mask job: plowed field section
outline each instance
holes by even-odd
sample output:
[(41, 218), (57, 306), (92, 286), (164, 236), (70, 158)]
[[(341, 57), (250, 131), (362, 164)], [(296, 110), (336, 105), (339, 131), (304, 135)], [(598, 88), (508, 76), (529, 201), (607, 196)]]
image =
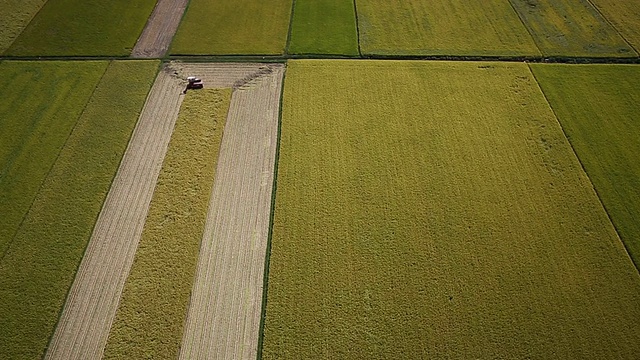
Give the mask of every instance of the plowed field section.
[(404, 1), (372, 0), (357, 0), (357, 7), (361, 49), (363, 54), (404, 55), (540, 55), (538, 49), (517, 15), (507, 1), (487, 0), (440, 0), (430, 1), (414, 0)]
[(270, 1), (258, 0), (192, 0), (178, 30), (170, 51), (173, 54), (197, 54), (201, 55), (248, 54), (273, 55), (283, 54), (285, 48), (291, 12), (292, 0), (274, 0)]
[(558, 117), (566, 134), (585, 168), (609, 214), (637, 267), (640, 268), (640, 163), (637, 158), (640, 153), (640, 122), (638, 118), (640, 111), (640, 67), (636, 66), (601, 65), (579, 66), (543, 66), (535, 65), (532, 69)]
[(579, 358), (602, 359), (633, 358), (640, 352), (640, 278), (528, 67), (524, 64), (441, 62), (290, 61), (284, 92), (280, 151), (264, 335), (263, 359), (514, 358)]
[[(0, 264), (0, 357), (10, 359), (26, 359), (41, 358), (50, 339), (95, 223), (143, 104), (158, 64), (154, 62), (112, 62), (106, 70), (42, 184)], [(91, 63), (73, 64), (77, 70)]]
[(181, 20), (189, 0), (158, 0), (156, 6), (149, 19), (132, 52), (131, 56), (135, 58), (156, 58), (163, 57), (167, 52)]

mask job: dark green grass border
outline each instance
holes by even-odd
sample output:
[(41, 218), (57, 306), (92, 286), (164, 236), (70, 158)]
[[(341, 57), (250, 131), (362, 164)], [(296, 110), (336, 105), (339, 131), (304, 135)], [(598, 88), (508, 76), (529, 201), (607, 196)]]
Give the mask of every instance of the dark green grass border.
[(282, 117), (284, 90), (286, 78), (286, 66), (285, 68), (282, 80), (280, 97), (279, 100), (279, 106), (276, 149), (273, 182), (271, 198), (271, 207), (270, 211), (267, 244), (265, 260), (263, 283), (263, 287), (262, 304), (259, 329), (257, 353), (256, 359), (261, 360), (263, 347), (265, 322), (266, 318), (266, 309), (268, 290), (268, 285), (270, 262), (271, 248), (273, 232), (277, 185), (277, 181), (279, 162), (281, 138)]

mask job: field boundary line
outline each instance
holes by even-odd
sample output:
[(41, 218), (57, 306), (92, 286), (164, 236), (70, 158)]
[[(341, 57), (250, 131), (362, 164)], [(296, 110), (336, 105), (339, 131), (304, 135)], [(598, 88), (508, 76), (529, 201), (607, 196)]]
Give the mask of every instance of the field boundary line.
[(545, 55), (536, 40), (536, 39), (531, 32), (526, 24), (524, 20), (513, 4), (511, 0), (507, 0), (510, 6), (513, 11), (518, 17), (518, 20), (519, 18), (521, 24), (525, 29), (538, 50), (540, 54), (544, 59)]
[(287, 39), (285, 47), (284, 54), (285, 56), (289, 54), (289, 50), (291, 41), (292, 29), (293, 25), (293, 21), (295, 10), (296, 0), (292, 0), (291, 12), (290, 13), (290, 18), (288, 26)]
[(87, 101), (84, 105), (82, 110), (79, 114), (72, 128), (69, 132), (63, 144), (47, 172), (38, 188), (32, 201), (27, 210), (24, 214), (14, 234), (9, 242), (8, 242), (2, 255), (0, 258), (0, 263), (2, 263), (8, 252), (15, 240), (20, 228), (21, 228), (27, 216), (30, 212), (35, 201), (41, 191), (46, 179), (50, 176), (51, 172), (58, 160), (62, 151), (67, 145), (69, 138), (76, 128), (80, 119), (85, 112), (87, 107), (94, 95), (100, 83), (103, 79), (111, 62), (109, 62), (105, 67), (104, 71), (98, 80), (92, 92)]
[(559, 119), (558, 115), (549, 100), (533, 70), (529, 64), (526, 65), (530, 73), (534, 79), (539, 90), (553, 114), (556, 121), (562, 132), (562, 135), (569, 145), (575, 158), (578, 162), (584, 175), (589, 181), (591, 188), (597, 197), (600, 205), (606, 215), (609, 222), (615, 230), (617, 240), (620, 242), (625, 250), (626, 255), (636, 269), (639, 276), (640, 272), (639, 264), (636, 264), (630, 254), (625, 242), (621, 239), (619, 231), (612, 219), (600, 195), (584, 165), (577, 153), (575, 149)]
[(635, 53), (638, 56), (640, 56), (640, 49), (636, 49), (625, 37), (619, 30), (601, 11), (591, 0), (586, 0), (589, 4), (604, 20), (623, 40)]
[(273, 176), (273, 180), (269, 220), (268, 234), (266, 247), (263, 283), (263, 289), (260, 324), (259, 327), (258, 344), (256, 358), (258, 360), (262, 360), (262, 350), (264, 338), (264, 326), (266, 318), (266, 308), (268, 292), (268, 287), (269, 271), (274, 219), (277, 187), (277, 182), (280, 151), (282, 119), (284, 88), (286, 80), (286, 66), (282, 76), (282, 81), (280, 93), (276, 148)]
[(359, 56), (361, 57), (363, 56), (362, 54), (360, 41), (360, 37), (359, 20), (357, 8), (357, 0), (353, 0), (353, 4), (355, 20), (356, 30), (357, 41), (358, 51)]

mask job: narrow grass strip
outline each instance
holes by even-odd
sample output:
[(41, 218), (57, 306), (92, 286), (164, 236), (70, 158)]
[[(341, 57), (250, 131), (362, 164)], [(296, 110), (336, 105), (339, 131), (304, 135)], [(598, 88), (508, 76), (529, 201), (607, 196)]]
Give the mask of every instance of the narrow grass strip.
[(353, 0), (296, 0), (292, 21), (291, 37), (289, 48), (289, 54), (325, 54), (358, 56), (358, 43), (355, 10)]
[(4, 359), (32, 359), (41, 358), (52, 334), (98, 215), (124, 152), (157, 69), (158, 62), (132, 62), (124, 61), (110, 64), (42, 186), (0, 265), (0, 353)]
[(27, 62), (5, 61), (0, 64), (0, 108), (0, 210), (0, 260), (4, 255), (43, 182), (107, 67), (107, 62)]
[(182, 105), (157, 184), (135, 259), (128, 278), (105, 351), (104, 359), (141, 359), (145, 358), (168, 359), (177, 358), (193, 281), (211, 193), (221, 139), (230, 102), (231, 89), (208, 89), (200, 91), (189, 92)]

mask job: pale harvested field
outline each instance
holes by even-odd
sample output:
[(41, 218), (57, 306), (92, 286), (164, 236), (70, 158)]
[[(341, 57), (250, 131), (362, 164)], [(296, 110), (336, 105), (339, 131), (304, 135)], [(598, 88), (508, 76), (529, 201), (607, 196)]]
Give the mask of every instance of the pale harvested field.
[(128, 273), (132, 264), (157, 179), (183, 97), (184, 78), (192, 74), (203, 78), (206, 88), (233, 87), (234, 91), (220, 152), (213, 191), (183, 343), (181, 358), (212, 358), (218, 354), (223, 358), (255, 358), (261, 309), (263, 277), (271, 199), (277, 132), (279, 98), (284, 67), (280, 65), (238, 64), (190, 64), (172, 63), (160, 73), (151, 91), (102, 211), (66, 303), (63, 313), (46, 355), (46, 359), (100, 359), (102, 355)]
[(132, 52), (131, 57), (136, 58), (158, 58), (164, 56), (167, 51), (176, 32), (179, 24), (187, 5), (188, 0), (159, 0), (156, 5), (149, 19)]
[[(196, 74), (203, 76), (205, 83), (226, 87), (230, 85), (235, 88), (221, 146), (207, 222), (205, 228), (198, 266), (179, 359), (256, 359), (262, 301), (264, 268), (268, 233), (277, 139), (278, 111), (284, 66), (270, 65), (253, 71), (237, 78), (230, 84), (222, 84), (223, 78), (218, 75), (219, 69), (204, 69)], [(185, 66), (184, 71), (191, 68)]]
[(182, 89), (181, 82), (162, 70), (153, 86), (102, 210), (66, 302), (64, 309), (46, 355), (45, 359), (95, 359), (101, 357), (118, 304), (123, 287), (135, 254), (156, 182), (183, 97), (178, 95)]

